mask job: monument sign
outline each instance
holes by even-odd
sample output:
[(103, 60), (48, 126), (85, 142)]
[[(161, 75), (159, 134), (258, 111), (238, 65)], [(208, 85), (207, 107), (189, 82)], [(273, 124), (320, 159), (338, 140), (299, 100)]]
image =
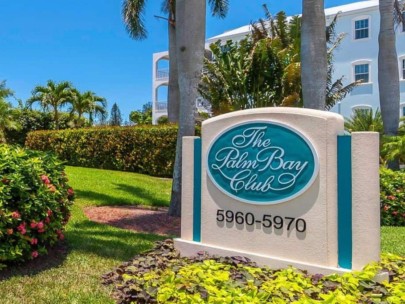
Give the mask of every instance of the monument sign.
[(261, 108), (230, 113), (204, 121), (202, 127), (202, 137), (184, 137), (183, 142), (182, 221), (181, 238), (175, 240), (175, 245), (183, 255), (194, 255), (199, 251), (206, 251), (213, 254), (246, 256), (259, 263), (279, 268), (290, 265), (318, 273), (343, 272), (353, 269), (361, 269), (365, 264), (379, 259), (380, 249), (379, 190), (379, 172), (378, 133), (372, 132), (344, 133), (343, 117), (337, 114), (315, 110), (292, 108)]

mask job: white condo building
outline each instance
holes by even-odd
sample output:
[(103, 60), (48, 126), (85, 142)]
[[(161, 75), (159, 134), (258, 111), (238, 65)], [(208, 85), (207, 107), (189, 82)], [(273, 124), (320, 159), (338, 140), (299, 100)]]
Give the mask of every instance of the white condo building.
[[(334, 77), (344, 76), (345, 82), (347, 84), (356, 80), (364, 80), (361, 84), (354, 88), (343, 100), (330, 110), (339, 113), (346, 117), (350, 116), (355, 109), (379, 109), (378, 66), (378, 39), (380, 18), (379, 13), (378, 0), (370, 0), (368, 1), (358, 1), (345, 5), (325, 9), (326, 18), (328, 24), (338, 12), (339, 16), (336, 26), (336, 33), (345, 33), (346, 35), (338, 49), (334, 53)], [(163, 94), (167, 92), (168, 78), (168, 64), (163, 62), (169, 60), (167, 51), (153, 54), (153, 82), (152, 86), (153, 122), (155, 123), (160, 116), (167, 115), (167, 102)], [(396, 29), (396, 44), (400, 77), (400, 115), (405, 117), (405, 28), (399, 24)], [(207, 39), (206, 46), (218, 40), (226, 41), (230, 40), (237, 41), (246, 37), (251, 31), (251, 26), (247, 25)]]

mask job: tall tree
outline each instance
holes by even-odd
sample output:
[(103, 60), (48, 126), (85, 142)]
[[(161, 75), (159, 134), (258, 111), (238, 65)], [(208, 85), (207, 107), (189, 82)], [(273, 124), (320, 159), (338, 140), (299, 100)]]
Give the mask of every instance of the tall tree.
[(180, 97), (180, 105), (179, 128), (177, 138), (176, 153), (173, 177), (171, 200), (169, 210), (169, 215), (176, 216), (181, 216), (181, 182), (182, 160), (182, 138), (185, 136), (193, 136), (195, 132), (195, 110), (196, 106), (195, 102), (198, 96), (198, 85), (200, 78), (203, 65), (205, 36), (205, 28), (206, 22), (205, 18), (206, 6), (205, 0), (176, 0), (176, 14), (177, 18), (176, 23), (176, 40), (177, 44), (176, 55), (178, 59), (178, 65)]
[(32, 94), (33, 96), (27, 100), (27, 104), (30, 108), (35, 102), (39, 102), (42, 108), (45, 109), (51, 108), (53, 112), (53, 117), (55, 124), (56, 129), (59, 129), (59, 110), (64, 106), (72, 103), (72, 86), (70, 82), (62, 81), (64, 82), (56, 83), (49, 79), (46, 86), (37, 86), (33, 89)]
[[(202, 68), (202, 63), (204, 56), (205, 28), (206, 0), (165, 0), (163, 7), (170, 8), (169, 19), (169, 23), (175, 25), (175, 31), (170, 32), (175, 34), (175, 40), (169, 38), (169, 42), (174, 41), (176, 45), (172, 47), (169, 46), (169, 50), (175, 50), (174, 53), (169, 54), (170, 60), (177, 60), (179, 93), (179, 130), (177, 142), (175, 166), (173, 176), (173, 185), (171, 203), (169, 210), (170, 215), (180, 216), (181, 210), (181, 165), (182, 137), (188, 135), (194, 135), (195, 113), (195, 101), (197, 97), (197, 87)], [(143, 16), (145, 4), (145, 0), (124, 0), (123, 7), (124, 22), (126, 23), (128, 32), (136, 39), (144, 39), (147, 34), (143, 20)], [(229, 0), (208, 0), (213, 16), (225, 17), (228, 9), (228, 4)], [(172, 107), (169, 100), (169, 108)], [(171, 74), (175, 71), (168, 71)], [(174, 97), (169, 95), (170, 99)]]
[[(163, 0), (162, 7), (162, 11), (167, 14), (169, 45), (169, 72), (168, 95), (168, 118), (170, 122), (179, 122), (179, 117), (180, 97), (179, 89), (177, 56), (176, 51), (177, 46), (176, 29), (176, 0)], [(127, 31), (131, 37), (137, 40), (141, 40), (147, 38), (147, 31), (144, 22), (143, 17), (146, 1), (144, 0), (124, 0), (123, 5), (122, 12)], [(225, 18), (228, 8), (228, 0), (208, 0), (211, 8), (212, 15), (222, 18)]]
[(302, 0), (303, 11), (302, 16), (301, 41), (301, 71), (302, 91), (304, 107), (308, 108), (324, 110), (325, 106), (327, 79), (327, 57), (326, 44), (325, 27), (326, 25), (324, 7), (324, 0)]
[(6, 142), (6, 138), (5, 133), (6, 130), (15, 130), (19, 128), (19, 124), (17, 123), (15, 118), (13, 114), (11, 105), (6, 101), (7, 98), (13, 95), (13, 91), (6, 86), (6, 81), (2, 81), (0, 84), (0, 143)]
[(6, 82), (5, 80), (0, 82), (0, 101), (5, 102), (5, 101), (8, 97), (13, 96), (13, 91), (6, 86)]
[(86, 91), (83, 93), (81, 93), (77, 90), (73, 90), (72, 105), (70, 109), (71, 113), (77, 113), (79, 122), (84, 114), (88, 114), (90, 124), (92, 125), (94, 121), (94, 116), (106, 116), (107, 112), (106, 107), (107, 107), (107, 103), (106, 99), (97, 95), (91, 91)]
[[(224, 44), (220, 41), (209, 45), (216, 61), (204, 60), (204, 72), (199, 87), (200, 95), (210, 101), (214, 115), (241, 109), (269, 106), (302, 106), (300, 59), (300, 32), (301, 18), (296, 16), (288, 20), (285, 13), (281, 11), (273, 17), (264, 5), (267, 19), (252, 24), (252, 34), (236, 43), (230, 40)], [(343, 76), (334, 80), (333, 55), (334, 51), (340, 44), (345, 34), (336, 34), (335, 29), (338, 15), (337, 14), (330, 24), (326, 27), (328, 68), (327, 73), (326, 102), (325, 108), (329, 109), (346, 96), (358, 83), (354, 82), (343, 86)]]
[[(176, 46), (175, 31), (175, 0), (164, 0), (162, 6), (162, 11), (168, 14), (168, 19), (169, 53), (169, 78), (168, 101), (168, 117), (170, 122), (178, 122), (179, 112), (179, 95), (177, 65), (177, 59), (175, 53)], [(122, 12), (127, 31), (132, 38), (137, 40), (141, 40), (147, 38), (147, 31), (143, 21), (143, 17), (146, 1), (144, 0), (124, 0), (123, 5)]]
[[(402, 12), (399, 2), (396, 0), (379, 0), (380, 22), (379, 38), (378, 69), (378, 78), (380, 101), (381, 114), (383, 119), (384, 133), (389, 136), (396, 136), (398, 132), (399, 122), (400, 97), (399, 76), (396, 47), (396, 41), (394, 23), (395, 25), (393, 11), (400, 21), (404, 23)], [(397, 169), (400, 165), (396, 162), (392, 162), (388, 165), (393, 169)]]
[(142, 106), (142, 110), (131, 111), (129, 115), (129, 120), (136, 125), (148, 125), (152, 124), (152, 104), (153, 103), (149, 102)]
[(122, 118), (120, 110), (117, 104), (118, 103), (114, 103), (111, 110), (109, 125), (114, 126), (121, 126), (122, 124)]

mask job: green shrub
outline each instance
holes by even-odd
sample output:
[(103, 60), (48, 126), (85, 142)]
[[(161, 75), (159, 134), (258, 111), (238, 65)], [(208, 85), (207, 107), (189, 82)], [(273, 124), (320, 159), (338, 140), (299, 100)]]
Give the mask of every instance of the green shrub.
[(63, 231), (70, 215), (70, 207), (72, 203), (74, 194), (73, 189), (68, 186), (62, 163), (52, 155), (23, 149), (6, 145), (0, 145), (0, 268), (11, 262), (22, 262), (47, 253), (47, 248), (55, 244), (58, 240), (63, 239)]
[(381, 224), (387, 226), (405, 226), (405, 171), (393, 171), (388, 169), (382, 168), (380, 171), (380, 190), (381, 212)]
[[(312, 275), (294, 268), (278, 269), (271, 269), (267, 267), (260, 267), (243, 257), (220, 257), (201, 254), (193, 258), (181, 258), (178, 252), (174, 249), (172, 239), (157, 243), (154, 250), (140, 255), (118, 267), (116, 271), (111, 272), (103, 276), (104, 284), (114, 284), (113, 296), (121, 303), (304, 303), (403, 303), (405, 286), (405, 258), (391, 255), (384, 255), (381, 262), (368, 265), (363, 270), (339, 275), (334, 274), (325, 276), (318, 274)], [(373, 281), (376, 274), (383, 269), (389, 270), (390, 276), (389, 281), (381, 283)]]
[(46, 131), (38, 131), (29, 133), (26, 142), (26, 146), (32, 149), (44, 151), (52, 151), (61, 159), (67, 161), (69, 165), (106, 169), (136, 172), (155, 176), (170, 177), (172, 174), (175, 156), (176, 141), (177, 135), (177, 126), (167, 125), (162, 126), (109, 127), (99, 128), (92, 128), (72, 130)]
[[(55, 129), (55, 125), (52, 114), (48, 112), (43, 112), (29, 109), (25, 108), (23, 109), (17, 108), (12, 109), (12, 113), (16, 121), (22, 128), (7, 130), (5, 131), (7, 143), (12, 144), (24, 145), (27, 135), (29, 132), (37, 130), (51, 130)], [(59, 115), (59, 129), (65, 129), (70, 128), (72, 123), (72, 119), (77, 118), (74, 116), (72, 117), (69, 113), (61, 112)]]

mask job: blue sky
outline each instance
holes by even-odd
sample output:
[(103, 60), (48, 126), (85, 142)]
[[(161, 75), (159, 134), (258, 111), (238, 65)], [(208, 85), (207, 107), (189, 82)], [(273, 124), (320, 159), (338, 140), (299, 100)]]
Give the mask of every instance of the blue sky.
[[(90, 90), (107, 99), (109, 112), (114, 102), (118, 104), (124, 120), (128, 120), (129, 112), (141, 108), (144, 103), (151, 101), (152, 89), (152, 53), (167, 50), (167, 26), (165, 21), (156, 19), (153, 15), (160, 15), (161, 0), (148, 0), (144, 20), (148, 30), (148, 39), (141, 41), (131, 40), (125, 30), (121, 16), (122, 0), (72, 0), (66, 1), (44, 0), (0, 0), (0, 80), (7, 80), (7, 86), (15, 91), (16, 97), (24, 101), (31, 96), (32, 89), (37, 85), (45, 85), (48, 78), (57, 81), (69, 81), (81, 91)], [(256, 0), (230, 0), (230, 10), (226, 19), (213, 18), (207, 13), (207, 37), (215, 36), (231, 29), (248, 24), (263, 17), (262, 3), (266, 3), (273, 14), (283, 9), (288, 15), (299, 14), (301, 10), (301, 0), (274, 1)], [(355, 2), (349, 0), (326, 0), (324, 6), (328, 7)]]

